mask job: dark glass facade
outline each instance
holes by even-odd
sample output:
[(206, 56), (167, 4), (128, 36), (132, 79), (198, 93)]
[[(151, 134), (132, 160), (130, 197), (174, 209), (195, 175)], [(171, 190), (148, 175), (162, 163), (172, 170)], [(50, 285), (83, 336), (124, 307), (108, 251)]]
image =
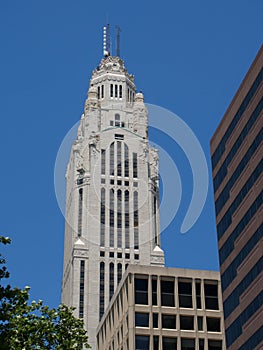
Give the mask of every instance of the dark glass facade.
[[(251, 349), (263, 347), (262, 326), (263, 309), (262, 284), (263, 271), (262, 242), (263, 229), (262, 222), (262, 203), (263, 199), (262, 182), (263, 124), (263, 46), (254, 61), (224, 116), (211, 141), (211, 147), (215, 204), (217, 230), (220, 266), (222, 285), (225, 326), (227, 349)], [(218, 320), (207, 320), (207, 325), (215, 329), (219, 329)], [(216, 349), (218, 345), (213, 343), (210, 348)]]

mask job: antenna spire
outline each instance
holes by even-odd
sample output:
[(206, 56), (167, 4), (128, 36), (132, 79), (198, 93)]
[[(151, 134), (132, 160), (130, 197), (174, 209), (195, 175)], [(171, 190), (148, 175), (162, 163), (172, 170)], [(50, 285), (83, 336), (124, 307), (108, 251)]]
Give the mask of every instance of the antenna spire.
[(119, 57), (120, 57), (120, 34), (121, 30), (119, 25), (117, 25), (116, 28), (116, 56)]
[(103, 53), (105, 57), (106, 57), (110, 56), (110, 26), (108, 23), (107, 25), (103, 27)]

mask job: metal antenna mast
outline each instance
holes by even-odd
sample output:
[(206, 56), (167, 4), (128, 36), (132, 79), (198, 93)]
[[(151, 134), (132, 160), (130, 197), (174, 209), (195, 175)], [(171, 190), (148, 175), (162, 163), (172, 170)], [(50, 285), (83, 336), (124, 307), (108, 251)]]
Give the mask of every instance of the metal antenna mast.
[(105, 57), (110, 56), (110, 26), (108, 23), (103, 29), (103, 53)]
[(120, 33), (121, 31), (120, 26), (117, 25), (116, 28), (116, 56), (119, 57), (120, 57)]

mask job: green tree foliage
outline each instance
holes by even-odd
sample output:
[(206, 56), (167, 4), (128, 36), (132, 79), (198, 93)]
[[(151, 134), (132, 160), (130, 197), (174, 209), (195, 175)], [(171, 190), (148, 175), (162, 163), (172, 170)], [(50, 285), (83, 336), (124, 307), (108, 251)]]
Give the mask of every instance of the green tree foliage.
[[(44, 306), (41, 300), (37, 302), (33, 301), (29, 304), (29, 287), (25, 287), (25, 289), (13, 288), (8, 284), (2, 284), (3, 279), (9, 278), (9, 273), (5, 265), (6, 261), (0, 253), (0, 279), (1, 283), (0, 288), (0, 350), (32, 350), (41, 349), (56, 350), (66, 350), (71, 349), (82, 350), (84, 345), (88, 349), (90, 347), (87, 343), (87, 334), (83, 326), (83, 321), (74, 317), (73, 313), (73, 309), (62, 304), (56, 309)], [(0, 244), (10, 244), (11, 239), (0, 236)]]

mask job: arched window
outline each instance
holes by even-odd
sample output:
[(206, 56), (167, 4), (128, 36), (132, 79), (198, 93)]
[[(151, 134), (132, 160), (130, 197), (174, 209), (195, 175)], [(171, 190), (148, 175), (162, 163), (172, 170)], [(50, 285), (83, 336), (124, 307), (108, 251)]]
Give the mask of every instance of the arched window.
[(115, 126), (120, 127), (121, 126), (120, 121), (120, 115), (119, 114), (115, 114)]
[(109, 239), (110, 247), (114, 247), (114, 191), (112, 188), (110, 191), (110, 200), (109, 217), (110, 235)]
[(118, 263), (117, 268), (117, 282), (119, 285), (120, 280), (121, 282), (122, 274), (122, 264), (120, 263)]
[(121, 149), (122, 143), (119, 141), (117, 141), (117, 176), (122, 176), (122, 161), (121, 157), (122, 159)]
[(129, 219), (130, 221), (129, 212), (129, 192), (127, 189), (125, 192), (125, 248), (130, 248), (130, 226)]
[(105, 292), (105, 264), (106, 263), (102, 262), (100, 264), (100, 307), (99, 314), (100, 320), (103, 315), (104, 313)]
[(117, 245), (120, 249), (122, 246), (122, 192), (123, 191), (119, 190), (117, 192)]
[(105, 246), (105, 189), (103, 188), (101, 188), (101, 210), (100, 217), (101, 215), (100, 234), (100, 246)]
[(134, 249), (139, 249), (139, 224), (138, 207), (138, 193), (136, 190), (133, 195), (134, 209)]
[(114, 263), (110, 263), (109, 266), (109, 299), (110, 301), (114, 293)]

